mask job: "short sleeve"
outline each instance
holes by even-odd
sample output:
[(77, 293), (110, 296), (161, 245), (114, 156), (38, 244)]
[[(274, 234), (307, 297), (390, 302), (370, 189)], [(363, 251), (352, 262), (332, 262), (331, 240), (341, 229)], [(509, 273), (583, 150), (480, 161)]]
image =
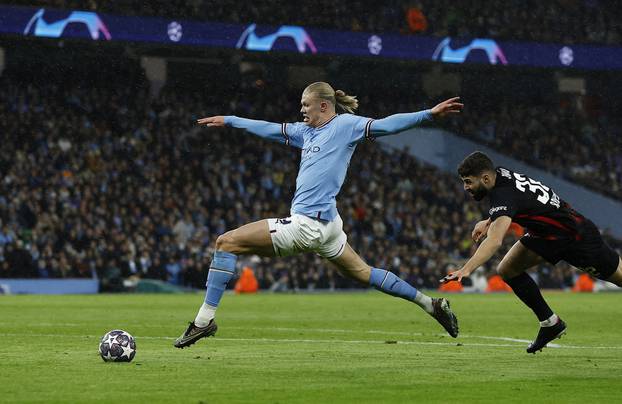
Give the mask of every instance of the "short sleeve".
[(511, 188), (504, 187), (502, 188), (494, 189), (490, 194), (490, 208), (489, 212), (490, 218), (493, 221), (502, 216), (508, 216), (512, 218), (517, 213), (518, 203), (515, 193)]
[(370, 130), (371, 124), (375, 119), (355, 115), (351, 114), (343, 114), (346, 118), (342, 120), (343, 124), (348, 126), (348, 128), (343, 128), (342, 132), (349, 135), (348, 143), (356, 143), (361, 141), (366, 140), (371, 138), (371, 134)]
[(304, 143), (304, 139), (303, 132), (309, 127), (305, 124), (300, 122), (293, 123), (283, 123), (282, 126), (281, 131), (284, 138), (284, 143), (298, 148), (302, 148)]

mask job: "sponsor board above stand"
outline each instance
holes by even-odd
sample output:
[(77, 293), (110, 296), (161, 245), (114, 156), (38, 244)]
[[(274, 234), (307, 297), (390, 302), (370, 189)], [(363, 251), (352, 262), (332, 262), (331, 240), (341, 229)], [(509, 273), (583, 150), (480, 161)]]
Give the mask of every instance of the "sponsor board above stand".
[(320, 55), (335, 55), (397, 58), (405, 60), (436, 61), (447, 63), (472, 63), (496, 65), (590, 69), (622, 69), (622, 47), (502, 41), (486, 38), (443, 38), (385, 33), (344, 32), (289, 25), (275, 26), (262, 26), (254, 23), (244, 24), (232, 24), (151, 17), (123, 16), (88, 11), (0, 6), (0, 34), (56, 38), (79, 38), (96, 41), (127, 41), (225, 48), (234, 48), (260, 52), (282, 51)]

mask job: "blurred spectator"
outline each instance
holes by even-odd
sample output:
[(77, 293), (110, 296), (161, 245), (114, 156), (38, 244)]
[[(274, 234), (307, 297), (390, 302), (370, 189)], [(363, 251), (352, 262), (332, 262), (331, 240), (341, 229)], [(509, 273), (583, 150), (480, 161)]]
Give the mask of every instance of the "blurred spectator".
[[(141, 277), (159, 279), (182, 285), (203, 288), (216, 238), (225, 231), (262, 218), (288, 216), (300, 155), (290, 148), (230, 129), (208, 130), (194, 126), (197, 117), (220, 113), (283, 121), (296, 121), (300, 92), (268, 80), (258, 87), (255, 79), (244, 77), (234, 84), (210, 85), (209, 91), (181, 91), (173, 86), (164, 89), (156, 99), (150, 98), (141, 74), (128, 67), (124, 73), (112, 72), (110, 77), (73, 70), (52, 80), (36, 80), (32, 73), (20, 66), (20, 71), (6, 71), (0, 79), (0, 134), (3, 146), (0, 150), (0, 254), (0, 277), (92, 277), (96, 272), (104, 291), (123, 290), (123, 279)], [(405, 150), (388, 150), (377, 144), (363, 143), (352, 160), (349, 175), (337, 200), (349, 241), (366, 261), (399, 273), (419, 288), (436, 288), (447, 263), (468, 259), (474, 247), (470, 239), (472, 225), (484, 215), (467, 199), (456, 177), (417, 161)], [(257, 257), (251, 264), (261, 288), (282, 291), (360, 287), (339, 276), (331, 264), (312, 254), (277, 260)], [(377, 92), (360, 83), (361, 115), (384, 116), (393, 112), (421, 109), (420, 100)], [(541, 268), (539, 280), (550, 287), (569, 287), (573, 271), (565, 265), (552, 270)], [(530, 127), (537, 129), (540, 123), (566, 125), (535, 113)], [(501, 126), (512, 119), (499, 119)]]
[(622, 199), (622, 123), (619, 117), (602, 109), (596, 116), (587, 114), (582, 103), (562, 100), (557, 105), (550, 103), (522, 103), (508, 99), (505, 103), (499, 104), (495, 108), (472, 105), (462, 119), (457, 121), (456, 132), (528, 163), (571, 181), (618, 199)]
[(406, 17), (408, 25), (410, 32), (415, 33), (422, 33), (428, 31), (428, 22), (426, 17), (421, 9), (417, 7), (413, 6), (408, 8), (406, 12)]

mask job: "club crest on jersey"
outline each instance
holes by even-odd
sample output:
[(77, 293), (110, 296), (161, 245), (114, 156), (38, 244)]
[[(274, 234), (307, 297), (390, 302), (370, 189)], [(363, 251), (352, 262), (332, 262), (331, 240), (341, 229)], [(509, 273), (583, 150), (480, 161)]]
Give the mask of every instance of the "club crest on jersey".
[(492, 215), (497, 212), (502, 211), (507, 211), (507, 206), (499, 206), (497, 207), (491, 208), (489, 211), (489, 215)]

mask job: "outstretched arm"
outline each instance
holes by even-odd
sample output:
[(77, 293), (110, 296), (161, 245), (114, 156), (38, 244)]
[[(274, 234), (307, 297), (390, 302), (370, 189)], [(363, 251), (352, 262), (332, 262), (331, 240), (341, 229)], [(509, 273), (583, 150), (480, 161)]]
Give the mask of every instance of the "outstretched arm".
[(403, 131), (437, 119), (441, 119), (448, 115), (460, 113), (464, 105), (459, 102), (459, 97), (454, 97), (440, 103), (431, 109), (412, 113), (405, 113), (395, 114), (379, 120), (375, 120), (371, 123), (370, 130), (372, 137), (379, 137), (398, 133)]
[(285, 124), (274, 123), (270, 122), (250, 119), (233, 116), (213, 116), (197, 120), (197, 124), (203, 124), (209, 127), (216, 127), (229, 126), (245, 130), (260, 137), (275, 141), (279, 141), (283, 143), (287, 143), (288, 138), (285, 132)]
[(478, 248), (474, 254), (460, 270), (453, 272), (449, 274), (440, 281), (444, 283), (453, 280), (461, 281), (463, 277), (467, 277), (476, 269), (488, 261), (496, 252), (501, 246), (504, 238), (513, 220), (508, 216), (500, 216), (490, 224), (487, 234), (487, 237)]

